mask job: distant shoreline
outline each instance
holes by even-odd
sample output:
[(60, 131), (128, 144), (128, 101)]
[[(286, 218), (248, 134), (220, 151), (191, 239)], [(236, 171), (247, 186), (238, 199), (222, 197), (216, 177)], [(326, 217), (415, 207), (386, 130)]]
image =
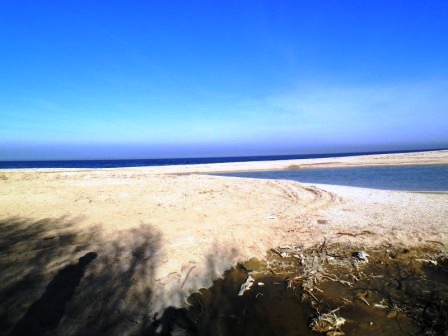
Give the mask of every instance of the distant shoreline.
[(140, 171), (148, 173), (161, 174), (221, 173), (232, 172), (257, 171), (280, 170), (305, 169), (334, 168), (363, 167), (394, 166), (443, 165), (448, 165), (448, 150), (438, 150), (436, 151), (424, 151), (399, 153), (356, 155), (350, 156), (298, 159), (258, 161), (229, 162), (213, 163), (181, 164), (153, 166), (125, 167), (85, 168), (1, 168), (0, 172), (55, 172), (88, 171)]
[(32, 160), (0, 160), (0, 170), (9, 169), (50, 169), (54, 168), (63, 169), (79, 169), (116, 168), (132, 168), (149, 167), (170, 166), (187, 165), (208, 164), (231, 163), (257, 162), (278, 161), (285, 161), (311, 159), (325, 159), (345, 157), (354, 157), (370, 155), (383, 155), (396, 154), (419, 153), (448, 150), (448, 148), (438, 149), (423, 149), (396, 151), (377, 151), (328, 153), (306, 154), (291, 154), (285, 155), (281, 154), (269, 155), (238, 156), (206, 157), (155, 158), (147, 159), (94, 159)]

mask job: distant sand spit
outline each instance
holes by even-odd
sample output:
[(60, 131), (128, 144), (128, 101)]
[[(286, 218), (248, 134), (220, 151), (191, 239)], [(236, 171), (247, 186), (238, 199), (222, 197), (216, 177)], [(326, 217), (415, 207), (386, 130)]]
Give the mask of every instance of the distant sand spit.
[(423, 165), (448, 165), (448, 150), (441, 150), (439, 151), (420, 152), (391, 154), (368, 155), (360, 156), (308, 159), (269, 161), (227, 163), (188, 165), (171, 166), (163, 167), (148, 167), (149, 171), (156, 173), (198, 173), (221, 172), (255, 171), (270, 170), (304, 169), (327, 168), (358, 167), (364, 166)]
[[(190, 293), (208, 285), (226, 269), (238, 262), (253, 257), (262, 257), (268, 249), (279, 245), (300, 244), (307, 246), (326, 241), (367, 246), (432, 245), (446, 248), (448, 241), (448, 195), (387, 191), (327, 185), (310, 186), (295, 182), (246, 179), (193, 174), (175, 175), (170, 173), (200, 173), (218, 171), (280, 169), (295, 165), (302, 167), (360, 165), (448, 164), (448, 151), (292, 161), (235, 163), (207, 165), (68, 171), (28, 171), (0, 172), (0, 258), (2, 268), (0, 284), (2, 330), (10, 330), (42, 295), (51, 280), (57, 278), (68, 265), (83, 265), (80, 278), (55, 334), (79, 334), (79, 320), (92, 321), (92, 325), (106, 325), (113, 316), (117, 325), (116, 332), (132, 334), (150, 315), (169, 306), (182, 306)], [(81, 263), (80, 258), (87, 255), (89, 263)]]
[[(181, 165), (115, 168), (102, 168), (105, 170), (115, 170), (120, 172), (129, 170), (136, 171), (143, 171), (147, 173), (171, 173), (175, 174), (192, 173), (238, 172), (243, 171), (281, 170), (296, 169), (335, 168), (346, 167), (375, 166), (408, 165), (448, 165), (448, 150), (391, 154), (368, 155), (311, 159), (280, 160), (274, 161), (231, 162), (224, 163)], [(3, 172), (58, 171), (77, 171), (81, 170), (85, 171), (96, 170), (87, 168), (37, 168), (35, 169), (6, 169), (0, 170), (0, 174)]]

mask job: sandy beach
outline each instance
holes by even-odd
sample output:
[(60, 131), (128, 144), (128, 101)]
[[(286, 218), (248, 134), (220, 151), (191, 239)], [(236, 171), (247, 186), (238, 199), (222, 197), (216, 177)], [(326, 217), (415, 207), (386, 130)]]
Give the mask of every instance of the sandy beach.
[[(182, 307), (190, 294), (203, 287), (207, 287), (227, 269), (239, 262), (255, 257), (263, 257), (269, 249), (282, 245), (297, 244), (309, 246), (325, 241), (369, 247), (388, 246), (434, 246), (445, 249), (448, 243), (448, 195), (444, 193), (418, 193), (378, 190), (326, 185), (307, 185), (296, 182), (247, 179), (204, 175), (213, 172), (383, 165), (448, 165), (448, 151), (429, 152), (320, 159), (200, 165), (92, 170), (36, 170), (0, 171), (0, 260), (1, 264), (0, 293), (2, 323), (0, 334), (7, 334), (21, 323), (33, 323), (32, 310), (42, 311), (51, 282), (62, 277), (61, 272), (69, 268), (69, 280), (63, 291), (66, 299), (54, 309), (63, 311), (55, 326), (53, 320), (56, 313), (48, 313), (48, 325), (44, 329), (58, 335), (99, 334), (136, 334), (154, 314), (170, 307)], [(55, 285), (56, 294), (62, 289)]]

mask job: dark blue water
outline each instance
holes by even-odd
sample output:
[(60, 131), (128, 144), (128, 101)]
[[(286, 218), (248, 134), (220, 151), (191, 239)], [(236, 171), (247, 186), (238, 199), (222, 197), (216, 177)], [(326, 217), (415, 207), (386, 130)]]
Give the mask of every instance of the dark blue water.
[(448, 166), (390, 166), (388, 167), (370, 167), (348, 168), (330, 168), (308, 169), (281, 171), (245, 172), (222, 174), (218, 175), (267, 179), (285, 179), (308, 183), (340, 185), (370, 188), (389, 190), (422, 191), (448, 191)]
[[(342, 153), (322, 154), (292, 155), (258, 156), (230, 157), (189, 158), (157, 159), (142, 159), (120, 160), (75, 160), (53, 161), (0, 161), (0, 169), (15, 169), (38, 168), (79, 168), (83, 169), (88, 168), (108, 168), (131, 167), (157, 166), (176, 165), (202, 164), (213, 163), (239, 162), (262, 161), (288, 160), (299, 159), (340, 157), (376, 154), (404, 153), (418, 151), (416, 150), (408, 151), (393, 151), (371, 152)], [(428, 150), (418, 150), (421, 151), (430, 151)]]

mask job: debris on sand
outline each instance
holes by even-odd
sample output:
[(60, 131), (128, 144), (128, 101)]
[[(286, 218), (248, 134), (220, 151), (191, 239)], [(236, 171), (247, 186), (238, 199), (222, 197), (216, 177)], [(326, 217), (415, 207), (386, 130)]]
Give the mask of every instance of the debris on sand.
[(243, 296), (246, 291), (250, 290), (255, 280), (249, 275), (245, 283), (242, 284), (240, 290), (238, 294), (238, 296)]
[[(440, 248), (426, 247), (412, 248), (403, 246), (367, 248), (363, 245), (344, 244), (325, 241), (321, 244), (305, 247), (298, 244), (282, 245), (270, 250), (265, 261), (250, 260), (227, 272), (224, 279), (215, 280), (214, 287), (195, 294), (189, 299), (191, 319), (201, 332), (212, 335), (215, 330), (205, 329), (218, 324), (224, 335), (270, 335), (270, 332), (258, 332), (260, 320), (266, 323), (266, 329), (280, 335), (296, 334), (305, 335), (341, 336), (346, 334), (355, 335), (445, 335), (448, 328), (448, 284), (445, 280), (448, 269), (448, 253)], [(358, 259), (353, 255), (359, 251), (363, 252)], [(365, 257), (369, 254), (368, 263), (360, 261)], [(217, 313), (224, 317), (217, 322)], [(437, 266), (427, 260), (436, 261)]]
[(313, 331), (316, 332), (327, 335), (327, 336), (346, 335), (339, 329), (344, 325), (346, 321), (343, 317), (337, 316), (335, 313), (341, 308), (337, 308), (327, 313), (322, 314), (318, 314), (311, 322), (310, 326)]
[[(344, 287), (339, 287), (340, 294), (336, 294), (334, 300), (338, 301), (344, 314), (348, 312), (346, 306), (358, 306), (357, 301), (373, 308), (394, 311), (388, 315), (389, 320), (399, 312), (414, 324), (423, 328), (428, 335), (436, 335), (438, 331), (446, 329), (447, 318), (445, 286), (441, 283), (436, 284), (426, 279), (426, 274), (433, 274), (434, 279), (446, 273), (448, 263), (447, 252), (429, 247), (412, 250), (400, 247), (392, 250), (381, 248), (367, 252), (364, 247), (358, 245), (342, 246), (337, 243), (331, 244), (325, 241), (320, 244), (306, 248), (300, 245), (282, 246), (272, 249), (272, 261), (268, 261), (268, 270), (273, 274), (288, 274), (285, 280), (288, 290), (299, 288), (303, 302), (309, 302), (316, 315), (309, 326), (313, 331), (328, 335), (344, 335), (341, 326), (347, 321), (333, 313), (337, 310), (324, 314), (319, 313), (330, 307), (325, 302), (328, 288), (333, 291), (337, 283)], [(396, 281), (397, 285), (385, 291), (383, 284)], [(418, 292), (408, 293), (409, 286), (419, 288)], [(361, 284), (368, 289), (362, 290), (354, 284)], [(368, 290), (369, 286), (376, 290)]]
[(368, 252), (362, 251), (357, 251), (359, 252), (354, 252), (352, 255), (355, 260), (359, 262), (363, 262), (368, 263), (368, 260), (369, 254), (366, 253)]
[(416, 261), (424, 263), (429, 263), (435, 266), (438, 266), (438, 264), (436, 260), (428, 259), (416, 259)]

